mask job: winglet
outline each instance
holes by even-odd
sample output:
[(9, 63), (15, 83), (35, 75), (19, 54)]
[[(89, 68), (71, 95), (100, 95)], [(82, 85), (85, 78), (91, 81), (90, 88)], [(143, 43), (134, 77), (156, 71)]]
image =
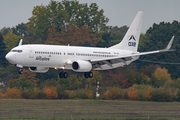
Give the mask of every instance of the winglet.
[(173, 35), (170, 41), (167, 46), (163, 51), (169, 51), (170, 47), (171, 48), (174, 38), (174, 37)]
[(17, 46), (21, 46), (22, 44), (22, 38), (19, 42), (19, 45)]

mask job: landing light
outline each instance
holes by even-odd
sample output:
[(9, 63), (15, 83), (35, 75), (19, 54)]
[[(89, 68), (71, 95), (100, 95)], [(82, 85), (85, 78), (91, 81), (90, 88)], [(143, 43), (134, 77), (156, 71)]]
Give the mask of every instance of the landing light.
[(65, 63), (68, 64), (72, 64), (72, 62), (73, 61), (69, 60)]
[(65, 69), (64, 65), (63, 67), (59, 67), (62, 69)]

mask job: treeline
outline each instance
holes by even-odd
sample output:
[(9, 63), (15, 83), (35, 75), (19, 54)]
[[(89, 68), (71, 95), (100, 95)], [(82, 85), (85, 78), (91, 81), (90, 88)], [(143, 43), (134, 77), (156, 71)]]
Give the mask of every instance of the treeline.
[[(21, 98), (38, 99), (42, 98), (53, 99), (68, 99), (79, 98), (90, 99), (95, 98), (96, 82), (99, 81), (100, 85), (99, 91), (100, 95), (100, 99), (124, 99), (139, 100), (162, 101), (179, 101), (180, 97), (180, 68), (178, 63), (180, 62), (180, 44), (179, 40), (180, 36), (180, 24), (177, 20), (170, 23), (162, 22), (158, 24), (154, 24), (149, 28), (145, 34), (141, 34), (138, 51), (142, 52), (161, 49), (165, 48), (172, 36), (174, 35), (175, 39), (172, 48), (177, 51), (143, 56), (138, 60), (125, 67), (107, 71), (93, 71), (94, 77), (90, 79), (86, 79), (83, 77), (83, 73), (75, 73), (72, 71), (68, 71), (70, 76), (66, 79), (60, 79), (58, 76), (59, 72), (58, 70), (50, 69), (46, 74), (30, 72), (28, 69), (24, 69), (23, 74), (19, 75), (17, 72), (18, 69), (9, 63), (5, 58), (6, 53), (14, 47), (18, 45), (19, 39), (23, 38), (23, 44), (32, 44), (36, 43), (40, 44), (73, 45), (80, 46), (103, 47), (108, 47), (118, 43), (121, 41), (128, 28), (127, 26), (117, 27), (107, 26), (108, 20), (109, 20), (104, 14), (103, 9), (99, 9), (96, 3), (89, 4), (80, 4), (77, 0), (70, 1), (64, 0), (60, 2), (52, 1), (46, 6), (41, 5), (34, 7), (33, 11), (28, 23), (22, 23), (12, 28), (2, 28), (0, 31), (0, 83), (3, 82), (0, 94), (0, 98)], [(143, 62), (142, 60), (154, 61), (152, 62)]]
[[(155, 71), (149, 76), (144, 71), (148, 70), (148, 67), (138, 72), (132, 69), (133, 68), (118, 69), (114, 71), (107, 71), (106, 74), (97, 71), (93, 71), (95, 77), (91, 79), (86, 79), (81, 75), (74, 74), (70, 75), (68, 79), (62, 79), (58, 78), (57, 80), (52, 79), (42, 82), (37, 78), (35, 73), (32, 74), (29, 70), (25, 70), (23, 75), (17, 79), (11, 79), (6, 85), (6, 91), (0, 91), (0, 98), (14, 98), (37, 99), (74, 99), (78, 98), (85, 99), (95, 99), (96, 87), (96, 82), (99, 81), (100, 83), (99, 93), (100, 95), (99, 99), (125, 99), (129, 100), (152, 101), (180, 101), (180, 78), (172, 80), (169, 73), (168, 73), (167, 69), (158, 67), (154, 67)], [(101, 75), (107, 75), (104, 77)]]

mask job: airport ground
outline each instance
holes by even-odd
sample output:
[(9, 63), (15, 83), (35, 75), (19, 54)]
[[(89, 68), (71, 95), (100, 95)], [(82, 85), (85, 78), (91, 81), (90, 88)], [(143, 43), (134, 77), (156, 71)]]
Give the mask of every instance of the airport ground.
[(42, 100), (20, 99), (0, 99), (0, 120), (7, 119), (5, 120), (12, 119), (10, 120), (15, 119), (15, 120), (20, 119), (28, 119), (28, 120), (32, 119), (36, 120), (51, 119), (86, 119), (94, 119), (98, 120), (103, 119), (118, 119), (129, 120), (129, 118), (134, 119), (139, 119), (137, 118), (146, 119), (180, 119), (180, 102), (156, 102), (136, 101), (114, 100), (80, 100), (82, 99), (74, 100)]

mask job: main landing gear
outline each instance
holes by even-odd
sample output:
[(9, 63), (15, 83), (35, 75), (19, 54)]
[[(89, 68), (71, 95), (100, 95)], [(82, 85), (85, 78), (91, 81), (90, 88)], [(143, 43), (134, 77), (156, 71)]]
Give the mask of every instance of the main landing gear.
[(62, 78), (67, 78), (68, 77), (68, 73), (67, 72), (63, 72), (63, 71), (59, 73), (59, 77)]
[[(63, 72), (63, 71), (59, 73), (59, 77), (62, 78), (67, 78), (68, 77), (68, 73), (67, 72)], [(84, 75), (85, 78), (92, 78), (93, 77), (93, 73), (91, 72), (85, 72)]]
[(84, 75), (85, 78), (92, 78), (93, 77), (93, 73), (91, 72), (85, 72)]

